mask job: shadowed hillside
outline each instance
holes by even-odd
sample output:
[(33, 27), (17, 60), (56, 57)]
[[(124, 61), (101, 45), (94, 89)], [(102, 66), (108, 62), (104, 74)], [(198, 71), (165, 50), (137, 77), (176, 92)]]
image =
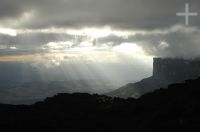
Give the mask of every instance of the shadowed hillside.
[(110, 92), (105, 95), (116, 97), (126, 98), (131, 97), (137, 98), (146, 93), (151, 92), (162, 87), (167, 87), (167, 85), (174, 83), (181, 82), (188, 79), (194, 79), (200, 76), (200, 60), (198, 59), (190, 60), (174, 58), (154, 58), (153, 67), (153, 74), (151, 77), (147, 78), (135, 83), (131, 83), (116, 90)]
[(188, 131), (188, 132), (200, 130), (199, 127), (200, 121), (199, 117), (200, 105), (199, 101), (200, 99), (200, 78), (193, 80), (188, 80), (183, 83), (169, 85), (168, 89), (161, 89), (152, 93), (146, 94), (137, 100), (133, 99), (127, 99), (113, 98), (101, 95), (79, 94), (81, 93), (71, 94), (60, 94), (37, 103), (33, 105), (17, 105), (8, 105), (0, 104), (0, 126), (1, 130), (14, 129), (33, 131), (38, 130), (59, 130), (63, 129), (66, 131), (81, 131), (104, 132), (112, 132), (110, 131), (125, 132), (157, 131), (176, 132), (178, 131), (183, 132)]

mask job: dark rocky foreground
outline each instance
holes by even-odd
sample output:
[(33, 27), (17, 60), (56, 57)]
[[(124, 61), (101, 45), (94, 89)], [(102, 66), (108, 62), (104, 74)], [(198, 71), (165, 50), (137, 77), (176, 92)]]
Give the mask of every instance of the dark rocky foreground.
[(137, 100), (133, 99), (124, 99), (107, 97), (107, 96), (83, 94), (75, 93), (77, 94), (59, 94), (44, 101), (36, 103), (37, 104), (26, 106), (0, 104), (0, 128), (2, 132), (6, 130), (35, 131), (41, 130), (56, 131), (62, 130), (70, 132), (78, 131), (79, 132), (83, 131), (100, 132), (144, 132), (142, 131), (151, 132), (191, 132), (200, 130), (200, 78), (193, 80), (189, 80), (184, 83), (170, 85), (168, 89), (161, 89), (152, 93), (146, 94)]

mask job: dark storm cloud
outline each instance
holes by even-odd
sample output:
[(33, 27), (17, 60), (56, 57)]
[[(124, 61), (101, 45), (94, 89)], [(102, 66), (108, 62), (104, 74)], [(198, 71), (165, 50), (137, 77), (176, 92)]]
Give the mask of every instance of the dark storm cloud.
[(127, 41), (127, 40), (122, 37), (117, 36), (113, 35), (109, 35), (109, 36), (101, 38), (98, 39), (98, 43), (104, 43), (102, 44), (110, 43), (114, 46), (115, 45), (119, 45), (124, 42)]
[[(24, 12), (28, 12), (32, 9), (35, 13), (30, 21), (26, 22), (18, 26), (29, 28), (44, 28), (54, 26), (61, 27), (80, 28), (88, 26), (91, 27), (91, 26), (96, 27), (109, 26), (121, 29), (153, 29), (164, 28), (169, 27), (178, 23), (184, 23), (183, 18), (176, 17), (176, 12), (180, 12), (184, 11), (184, 6), (186, 2), (189, 2), (191, 11), (200, 12), (199, 5), (200, 7), (200, 2), (197, 0), (175, 0), (171, 1), (161, 0), (102, 0), (33, 0), (35, 1), (27, 0), (0, 0), (0, 18), (11, 18), (20, 17)], [(194, 25), (199, 26), (200, 18), (194, 18), (189, 22)]]
[(0, 19), (5, 19), (14, 17), (14, 18), (19, 16), (22, 12), (24, 12), (26, 7), (24, 5), (24, 0), (19, 1), (13, 0), (1, 0), (0, 3)]
[[(60, 3), (49, 2), (42, 6), (38, 5), (37, 7), (39, 15), (36, 18), (32, 23), (28, 23), (24, 25), (33, 28), (41, 28), (46, 26), (71, 27), (78, 28), (76, 27), (94, 26), (98, 27), (99, 26), (111, 26), (115, 28), (122, 29), (157, 29), (162, 28), (169, 27), (178, 23), (184, 23), (183, 18), (176, 17), (176, 12), (180, 12), (184, 11), (185, 1), (183, 0), (165, 1), (167, 0), (106, 0), (69, 0), (67, 1), (61, 0)], [(195, 11), (200, 11), (199, 7), (200, 3), (198, 0), (191, 0), (190, 3), (190, 8)], [(189, 22), (198, 25), (200, 19), (194, 18)]]
[[(48, 53), (48, 50), (43, 50), (42, 47), (43, 46), (50, 42), (60, 42), (70, 41), (74, 40), (74, 36), (63, 34), (45, 33), (26, 33), (24, 34), (20, 34), (16, 36), (12, 36), (0, 34), (0, 56), (7, 55), (25, 55), (39, 53)], [(18, 49), (10, 49), (10, 47), (15, 47)]]
[[(137, 33), (136, 35), (131, 36), (127, 37), (129, 38), (116, 36), (114, 35), (110, 35), (106, 37), (97, 39), (97, 45), (101, 46), (101, 44), (106, 44), (114, 46), (119, 45), (123, 43), (135, 43), (142, 47), (147, 54), (150, 55), (154, 56), (171, 57), (179, 57), (190, 58), (199, 57), (200, 55), (200, 46), (199, 42), (200, 40), (199, 35), (200, 37), (200, 32), (198, 29), (194, 29), (194, 31), (190, 31), (188, 32), (180, 30), (171, 31), (166, 33), (156, 33), (152, 32), (144, 34)], [(4, 35), (0, 35), (0, 46), (4, 45), (8, 47), (0, 50), (0, 55), (23, 55), (38, 53), (48, 53), (48, 49), (42, 51), (42, 47), (50, 42), (64, 42), (69, 41), (74, 43), (75, 41), (78, 44), (88, 39), (86, 38), (88, 37), (80, 36), (75, 38), (73, 35), (62, 34), (44, 33), (28, 33), (24, 34), (20, 34), (14, 37), (12, 36)], [(13, 47), (14, 46), (18, 48), (19, 49), (15, 50), (9, 49), (9, 47)], [(76, 44), (73, 45), (76, 46)]]
[[(13, 27), (15, 28), (38, 29), (42, 29), (50, 27), (68, 28), (77, 29), (87, 27), (98, 27), (109, 26), (114, 29), (125, 30), (140, 30), (151, 33), (143, 34), (138, 33), (134, 36), (129, 36), (129, 38), (125, 38), (112, 35), (102, 38), (97, 41), (100, 43), (113, 43), (113, 45), (118, 45), (124, 42), (136, 43), (143, 47), (147, 53), (151, 55), (168, 57), (169, 56), (195, 57), (200, 55), (199, 48), (200, 50), (199, 41), (199, 31), (195, 32), (183, 32), (178, 30), (172, 31), (167, 31), (171, 26), (184, 24), (184, 17), (177, 17), (175, 13), (184, 11), (185, 3), (189, 3), (190, 11), (200, 13), (200, 2), (197, 0), (175, 0), (171, 1), (163, 0), (33, 0), (0, 0), (0, 27), (5, 25), (8, 27), (12, 28), (12, 23), (17, 22), (19, 23)], [(14, 45), (22, 49), (37, 49), (43, 45), (53, 41), (74, 41), (74, 36), (64, 34), (34, 33), (25, 33), (23, 34), (19, 34), (14, 37), (4, 35), (0, 35), (0, 45)], [(190, 17), (190, 25), (199, 30), (200, 16), (196, 17)], [(23, 13), (29, 13), (33, 12), (30, 16), (31, 18), (23, 22)], [(167, 30), (166, 34), (152, 32), (150, 32), (155, 30)], [(75, 41), (78, 43), (82, 41), (82, 39)], [(12, 20), (7, 23), (3, 20)], [(22, 17), (21, 21), (17, 20)]]
[(155, 56), (168, 57), (176, 57), (191, 58), (195, 58), (200, 57), (200, 40), (199, 35), (200, 37), (200, 32), (197, 30), (193, 32), (188, 32), (178, 31), (170, 32), (166, 34), (153, 33), (151, 34), (141, 35), (141, 34), (130, 37), (127, 41), (129, 42), (136, 43), (142, 47), (146, 52), (147, 54)]

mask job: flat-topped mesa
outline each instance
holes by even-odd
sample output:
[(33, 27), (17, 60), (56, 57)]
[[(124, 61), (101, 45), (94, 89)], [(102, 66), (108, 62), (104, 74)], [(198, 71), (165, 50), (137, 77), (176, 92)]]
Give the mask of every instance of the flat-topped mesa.
[(195, 79), (199, 77), (200, 77), (200, 60), (198, 59), (189, 60), (176, 58), (154, 58), (153, 67), (153, 76), (147, 78), (135, 83), (131, 83), (111, 92), (106, 95), (117, 97), (125, 98), (132, 97), (137, 98), (146, 93), (151, 92), (157, 89), (163, 88), (167, 88), (168, 85), (174, 83), (179, 83), (189, 79)]
[(200, 76), (200, 60), (198, 59), (189, 60), (176, 58), (154, 58), (153, 67), (153, 77), (155, 78), (171, 80), (176, 81), (188, 79), (196, 78)]

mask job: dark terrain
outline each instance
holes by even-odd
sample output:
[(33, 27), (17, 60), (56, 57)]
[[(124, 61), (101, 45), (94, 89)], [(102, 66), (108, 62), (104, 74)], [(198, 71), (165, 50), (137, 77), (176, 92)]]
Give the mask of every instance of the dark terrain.
[(145, 131), (170, 132), (186, 132), (199, 131), (200, 125), (200, 78), (193, 80), (188, 80), (183, 83), (169, 85), (167, 89), (160, 89), (151, 93), (143, 95), (143, 96), (136, 100), (131, 98), (127, 99), (113, 98), (101, 95), (79, 94), (81, 93), (69, 94), (60, 94), (32, 105), (12, 105), (0, 104), (0, 127), (2, 131), (9, 130), (31, 131), (42, 130), (55, 131), (62, 130), (71, 132), (76, 131), (107, 132), (141, 132)]
[(130, 83), (116, 90), (110, 92), (106, 94), (106, 95), (114, 97), (126, 98), (130, 97), (137, 98), (141, 96), (146, 93), (151, 92), (162, 87), (166, 87), (170, 84), (181, 82), (185, 80), (198, 78), (200, 74), (200, 59), (192, 59), (172, 58), (154, 58), (153, 63), (153, 74), (151, 77), (147, 78), (135, 83)]

